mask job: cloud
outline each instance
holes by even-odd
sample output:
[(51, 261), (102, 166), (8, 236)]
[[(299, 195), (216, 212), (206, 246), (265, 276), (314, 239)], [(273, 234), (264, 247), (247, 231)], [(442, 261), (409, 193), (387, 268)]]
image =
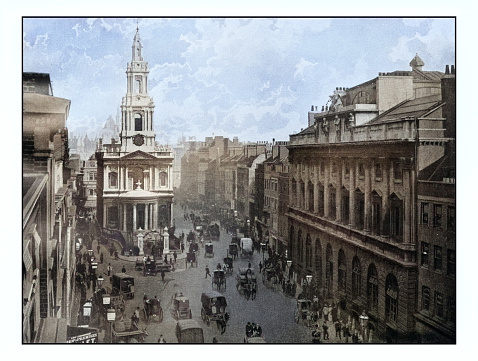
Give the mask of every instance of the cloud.
[(295, 65), (296, 70), (293, 76), (295, 78), (299, 77), (302, 79), (304, 79), (304, 71), (309, 68), (318, 65), (318, 63), (313, 63), (304, 59), (305, 58), (301, 58), (298, 64)]

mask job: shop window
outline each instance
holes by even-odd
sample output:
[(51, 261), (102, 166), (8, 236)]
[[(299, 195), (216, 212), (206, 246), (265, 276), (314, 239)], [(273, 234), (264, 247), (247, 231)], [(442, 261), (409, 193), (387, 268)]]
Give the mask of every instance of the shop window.
[(421, 223), (424, 225), (428, 225), (428, 219), (429, 207), (429, 203), (422, 202), (421, 205)]
[(422, 310), (427, 311), (429, 311), (430, 307), (430, 288), (425, 286), (422, 286)]
[(434, 270), (439, 271), (443, 270), (442, 269), (442, 247), (438, 246), (434, 246)]
[(456, 257), (455, 250), (452, 250), (448, 249), (447, 252), (447, 275), (450, 276), (455, 276), (456, 272)]
[(422, 242), (421, 245), (421, 266), (428, 267), (429, 263), (429, 243), (425, 242)]
[(439, 292), (435, 292), (435, 315), (439, 317), (439, 318), (443, 318), (444, 316), (444, 309), (443, 298), (443, 294)]
[(434, 205), (434, 224), (432, 224), (436, 227), (441, 227), (442, 225), (442, 206), (440, 205)]
[(451, 231), (455, 231), (455, 207), (453, 206), (449, 206), (447, 210), (447, 229)]

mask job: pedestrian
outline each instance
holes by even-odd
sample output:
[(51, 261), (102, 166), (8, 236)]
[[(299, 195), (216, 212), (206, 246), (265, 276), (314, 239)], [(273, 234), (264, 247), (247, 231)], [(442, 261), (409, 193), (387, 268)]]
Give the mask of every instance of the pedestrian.
[(100, 246), (98, 243), (97, 248), (97, 252), (99, 255), (100, 251)]
[(177, 255), (175, 250), (173, 253), (174, 261), (175, 264), (177, 260)]
[(102, 252), (100, 255), (100, 263), (103, 264), (104, 257)]
[(251, 267), (251, 263), (249, 261), (248, 266), (249, 270)]
[(118, 253), (115, 249), (114, 254), (115, 260), (118, 260), (119, 259), (118, 254)]
[(341, 321), (336, 321), (334, 325), (335, 327), (335, 332), (336, 332), (335, 336), (339, 338), (341, 341), (341, 335), (342, 321), (340, 320)]
[(322, 326), (323, 330), (323, 339), (325, 340), (329, 340), (329, 338), (328, 327), (326, 322), (325, 320)]
[(181, 243), (181, 252), (184, 253), (185, 247), (184, 243)]
[(356, 329), (352, 336), (352, 343), (359, 343), (358, 331)]
[(205, 269), (206, 270), (206, 274), (205, 278), (207, 278), (208, 274), (211, 278), (212, 277), (210, 273), (209, 267), (207, 265)]
[(329, 310), (328, 305), (329, 304), (325, 303), (322, 311), (324, 322), (327, 322), (328, 320), (328, 316)]
[(320, 343), (320, 339), (321, 333), (318, 323), (317, 325), (316, 323), (315, 328), (312, 333), (312, 343)]
[(333, 303), (332, 308), (330, 314), (332, 318), (332, 322), (335, 324), (338, 320), (338, 311), (337, 304)]
[(110, 263), (109, 263), (107, 267), (107, 275), (109, 276), (111, 275), (112, 267)]
[(166, 256), (165, 254), (164, 259), (164, 263), (167, 264), (168, 264), (167, 254)]
[(91, 275), (89, 275), (86, 277), (87, 288), (89, 291), (91, 284)]
[(126, 273), (126, 269), (124, 264), (122, 267), (122, 273)]
[(350, 331), (350, 324), (347, 322), (344, 327), (343, 330), (343, 334), (345, 341), (345, 343), (348, 343), (349, 341), (349, 337), (351, 336)]
[(218, 343), (218, 341), (216, 337), (213, 337), (212, 342), (213, 343)]
[(261, 260), (259, 263), (259, 273), (261, 273), (262, 269), (263, 266)]
[(164, 270), (161, 270), (161, 278), (164, 283), (165, 276), (165, 274)]

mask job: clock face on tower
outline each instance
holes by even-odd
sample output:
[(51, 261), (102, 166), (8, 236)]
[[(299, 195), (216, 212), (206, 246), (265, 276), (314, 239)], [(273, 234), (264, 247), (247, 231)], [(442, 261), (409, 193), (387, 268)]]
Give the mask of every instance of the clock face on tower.
[(140, 146), (144, 144), (144, 136), (140, 134), (136, 134), (133, 138), (133, 142), (136, 146)]

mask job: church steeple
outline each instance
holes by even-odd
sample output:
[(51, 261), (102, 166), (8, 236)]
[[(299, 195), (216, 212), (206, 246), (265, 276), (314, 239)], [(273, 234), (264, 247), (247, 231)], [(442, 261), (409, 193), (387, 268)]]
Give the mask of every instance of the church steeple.
[(121, 110), (121, 137), (122, 149), (125, 151), (133, 151), (139, 149), (146, 151), (153, 151), (155, 147), (155, 135), (153, 125), (153, 120), (154, 104), (153, 100), (148, 94), (148, 73), (149, 75), (148, 63), (143, 60), (142, 53), (142, 46), (139, 33), (139, 27), (137, 26), (132, 47), (132, 60), (127, 65), (126, 76), (127, 74), (127, 92), (122, 101)]
[(143, 61), (142, 54), (141, 55), (142, 49), (142, 47), (139, 32), (139, 26), (137, 25), (136, 33), (134, 39), (132, 47), (132, 61)]

